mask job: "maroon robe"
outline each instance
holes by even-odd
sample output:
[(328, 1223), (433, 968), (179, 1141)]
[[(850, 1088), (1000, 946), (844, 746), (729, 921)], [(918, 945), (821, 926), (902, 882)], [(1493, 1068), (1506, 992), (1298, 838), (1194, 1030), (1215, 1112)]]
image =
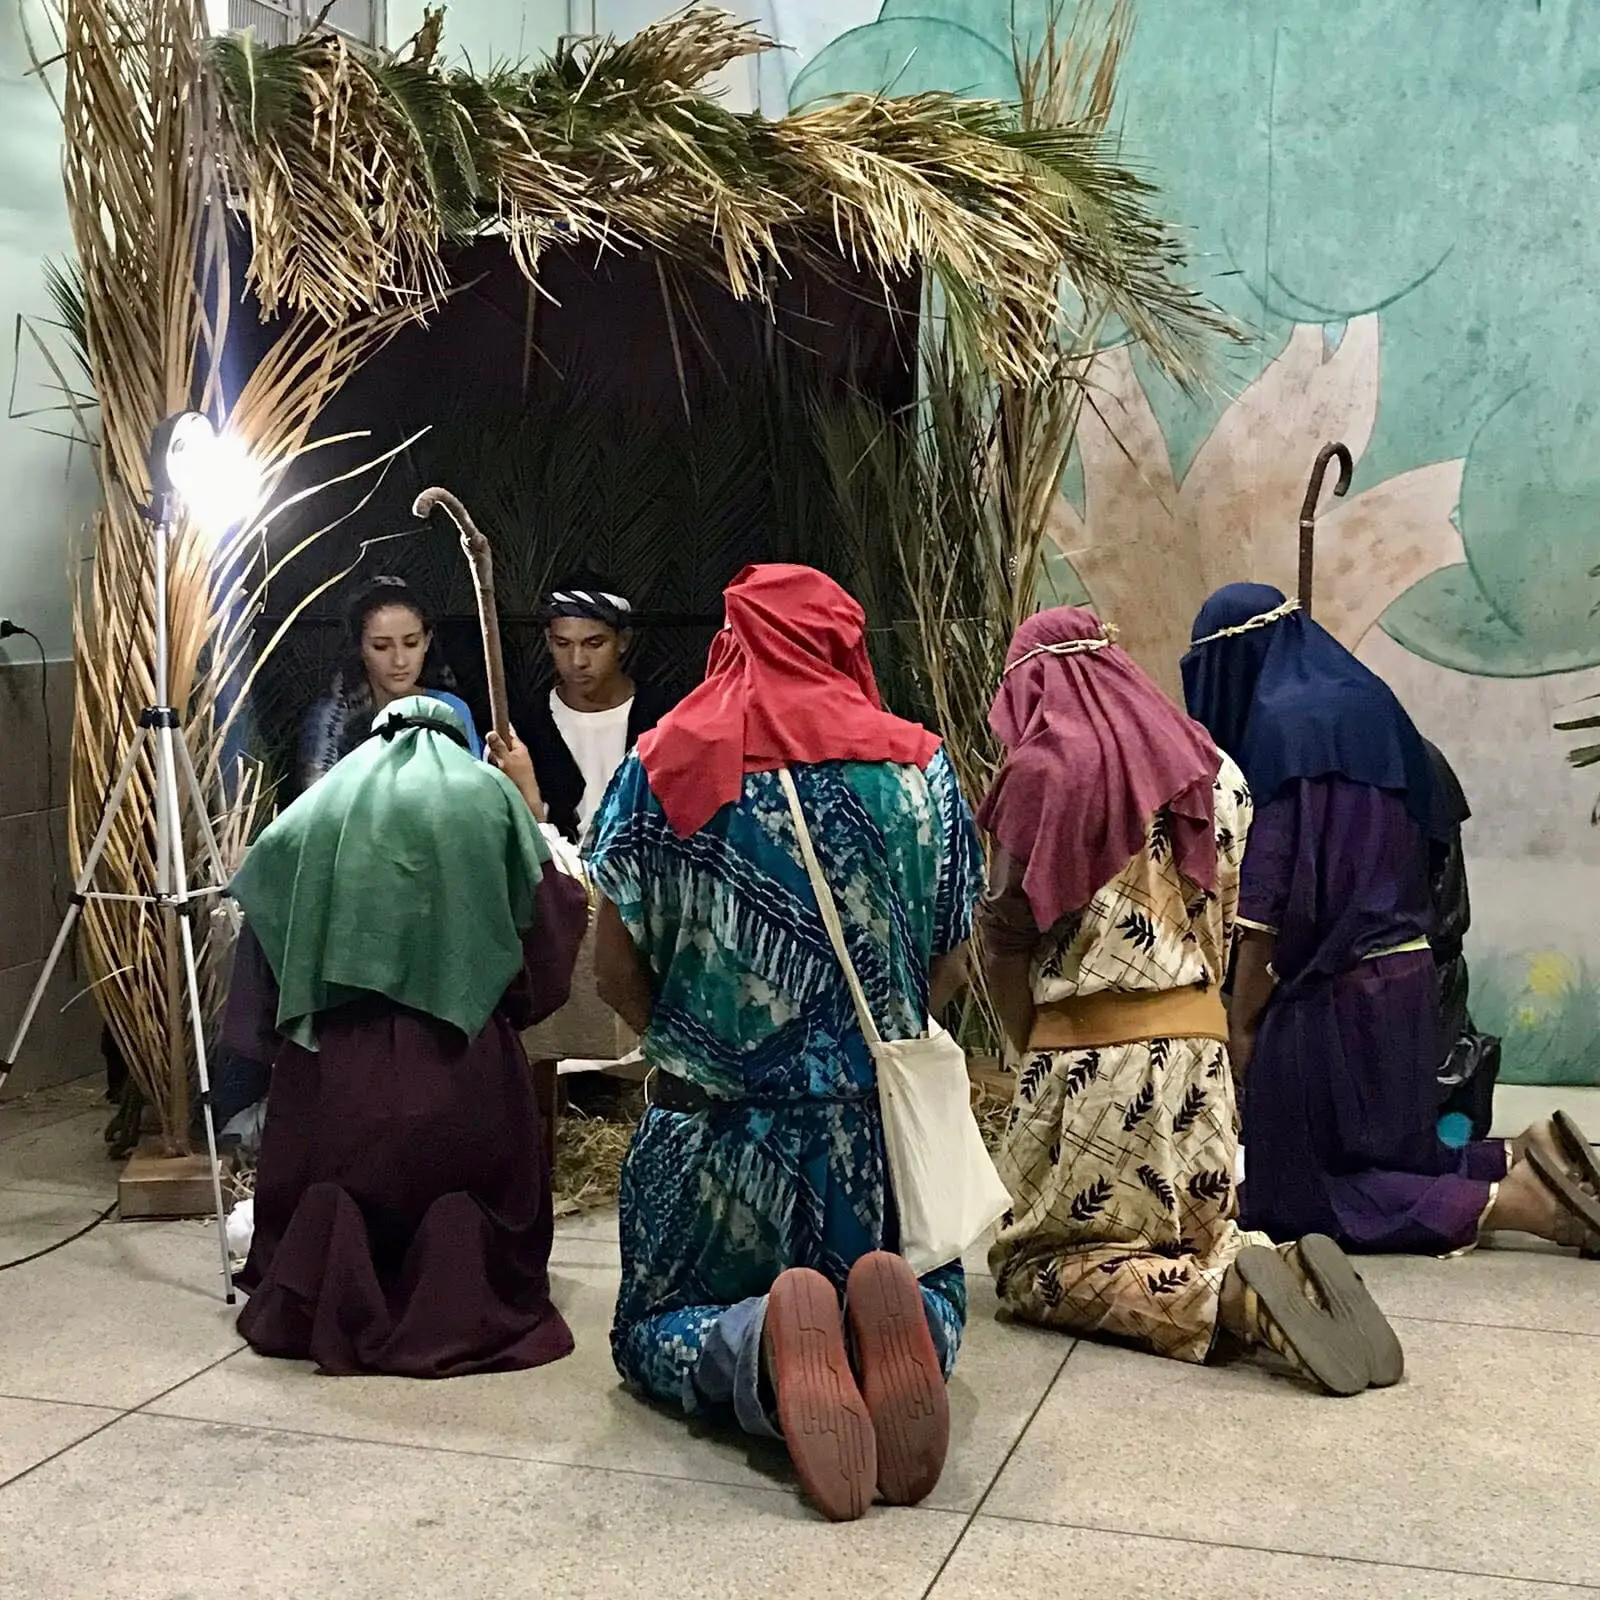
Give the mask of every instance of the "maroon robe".
[(251, 1295), (237, 1326), (259, 1354), (311, 1360), (325, 1373), (441, 1377), (535, 1367), (571, 1353), (573, 1337), (549, 1297), (548, 1264), (553, 1235), (550, 1175), (534, 1088), (518, 1033), (564, 1005), (587, 913), (582, 885), (546, 864), (533, 927), (524, 940), (525, 965), (484, 1029), (470, 1041), (448, 1024), (373, 995), (318, 1015), (316, 1053), (276, 1033), (277, 986), (259, 945), (247, 929), (239, 941), (223, 1047), (273, 1065), (257, 1176), (254, 1243), (238, 1284)]

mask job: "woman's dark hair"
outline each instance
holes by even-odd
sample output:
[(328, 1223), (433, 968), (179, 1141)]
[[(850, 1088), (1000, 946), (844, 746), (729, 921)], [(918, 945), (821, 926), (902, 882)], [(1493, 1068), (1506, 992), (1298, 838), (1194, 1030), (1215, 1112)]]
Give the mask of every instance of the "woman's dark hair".
[(359, 657), (367, 621), (378, 611), (389, 606), (402, 606), (412, 611), (420, 620), (425, 631), (433, 631), (433, 620), (419, 598), (403, 578), (379, 574), (361, 587), (352, 598), (346, 612), (348, 640), (353, 652)]
[(388, 606), (402, 606), (415, 614), (430, 637), (418, 681), (418, 688), (454, 691), (457, 684), (439, 648), (430, 614), (415, 592), (398, 576), (376, 576), (355, 593), (346, 611), (347, 635), (342, 663), (334, 675), (329, 693), (314, 705), (303, 729), (299, 758), (299, 779), (302, 790), (313, 784), (371, 733), (374, 710), (373, 696), (361, 650), (365, 629), (371, 615)]

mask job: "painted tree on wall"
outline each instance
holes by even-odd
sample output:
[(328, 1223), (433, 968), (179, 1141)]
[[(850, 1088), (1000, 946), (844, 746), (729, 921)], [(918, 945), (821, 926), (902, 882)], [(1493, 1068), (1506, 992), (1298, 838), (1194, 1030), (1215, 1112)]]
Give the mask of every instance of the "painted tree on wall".
[[(1299, 328), (1322, 326), (1336, 346), (1344, 325), (1378, 313), (1384, 325), (1380, 398), (1355, 490), (1394, 483), (1419, 470), (1461, 462), (1455, 559), (1422, 573), (1408, 560), (1404, 593), (1392, 593), (1394, 563), (1382, 562), (1383, 631), (1437, 665), (1489, 676), (1534, 676), (1600, 665), (1591, 568), (1600, 562), (1600, 327), (1590, 313), (1592, 263), (1600, 257), (1600, 215), (1591, 198), (1600, 143), (1600, 37), (1582, 0), (1427, 8), (1404, 0), (1210, 0), (1145, 6), (1127, 65), (1126, 143), (1151, 163), (1172, 209), (1196, 231), (1203, 289), (1260, 335), (1233, 375), (1233, 393), (1294, 353)], [(795, 104), (851, 88), (942, 88), (996, 94), (1010, 72), (1012, 19), (1023, 37), (1040, 26), (1045, 0), (885, 0), (874, 22), (844, 31), (795, 78)], [(1178, 483), (1218, 425), (1228, 397), (1208, 408), (1146, 383)], [(1395, 538), (1444, 553), (1435, 491), (1411, 509), (1388, 507)]]
[[(1318, 613), (1389, 675), (1436, 737), (1448, 729), (1480, 806), (1468, 846), (1498, 861), (1504, 902), (1530, 857), (1600, 864), (1586, 821), (1591, 794), (1569, 775), (1551, 722), (1574, 721), (1573, 703), (1599, 683), (1561, 676), (1600, 666), (1600, 450), (1600, 325), (1590, 311), (1600, 220), (1592, 195), (1600, 143), (1600, 38), (1584, 0), (1465, 0), (1447, 7), (1384, 0), (1144, 0), (1123, 73), (1125, 150), (1148, 164), (1172, 214), (1193, 229), (1199, 287), (1255, 334), (1212, 394), (1194, 400), (1156, 381), (1137, 356), (1112, 355), (1099, 364), (1099, 412), (1080, 427), (1080, 458), (1052, 528), (1075, 582), (1124, 628), (1124, 638), (1173, 690), (1188, 611), (1209, 585), (1250, 575), (1285, 584), (1299, 494), (1319, 443), (1342, 434), (1359, 456), (1351, 498), (1329, 504), (1319, 526)], [(793, 79), (794, 105), (852, 88), (1004, 94), (1017, 30), (1024, 43), (1038, 32), (1050, 0), (879, 0), (812, 0), (838, 24)], [(1506, 1035), (1507, 1076), (1535, 1083), (1600, 1082), (1594, 1045), (1600, 988), (1572, 919), (1531, 917), (1504, 903), (1502, 923), (1483, 921), (1474, 979), (1480, 1020)]]

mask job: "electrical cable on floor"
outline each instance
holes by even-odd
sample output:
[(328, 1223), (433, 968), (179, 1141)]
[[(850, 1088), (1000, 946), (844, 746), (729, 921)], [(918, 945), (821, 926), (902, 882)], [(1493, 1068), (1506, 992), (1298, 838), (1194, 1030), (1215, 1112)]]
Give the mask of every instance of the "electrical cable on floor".
[(85, 1236), (110, 1218), (117, 1208), (118, 1202), (114, 1200), (109, 1206), (90, 1222), (72, 1234), (30, 1254), (0, 1263), (0, 1271), (9, 1270), (38, 1260)]

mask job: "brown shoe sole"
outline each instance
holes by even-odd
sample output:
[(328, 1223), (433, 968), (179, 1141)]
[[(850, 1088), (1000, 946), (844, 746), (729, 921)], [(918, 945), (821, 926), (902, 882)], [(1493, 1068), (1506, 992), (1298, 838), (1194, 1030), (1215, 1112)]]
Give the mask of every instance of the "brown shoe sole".
[(1529, 1148), (1526, 1160), (1545, 1187), (1558, 1203), (1566, 1219), (1566, 1226), (1557, 1237), (1557, 1242), (1577, 1246), (1586, 1257), (1593, 1258), (1600, 1254), (1600, 1200), (1590, 1193), (1564, 1169), (1552, 1161), (1539, 1146)]
[(877, 1475), (877, 1453), (868, 1406), (855, 1382), (844, 1343), (839, 1300), (831, 1283), (815, 1270), (794, 1268), (780, 1275), (769, 1295), (764, 1331), (780, 1429), (804, 1491), (823, 1514), (833, 1522), (860, 1519), (871, 1504)]
[(950, 1427), (948, 1396), (937, 1351), (928, 1327), (921, 1292), (914, 1273), (902, 1256), (876, 1251), (856, 1261), (847, 1281), (846, 1305), (861, 1387), (877, 1438), (877, 1488), (887, 1504), (914, 1505), (926, 1498), (939, 1481), (948, 1450)]
[(1567, 1112), (1558, 1110), (1551, 1119), (1555, 1134), (1565, 1156), (1571, 1164), (1578, 1183), (1596, 1195), (1600, 1195), (1600, 1161), (1584, 1133)]

